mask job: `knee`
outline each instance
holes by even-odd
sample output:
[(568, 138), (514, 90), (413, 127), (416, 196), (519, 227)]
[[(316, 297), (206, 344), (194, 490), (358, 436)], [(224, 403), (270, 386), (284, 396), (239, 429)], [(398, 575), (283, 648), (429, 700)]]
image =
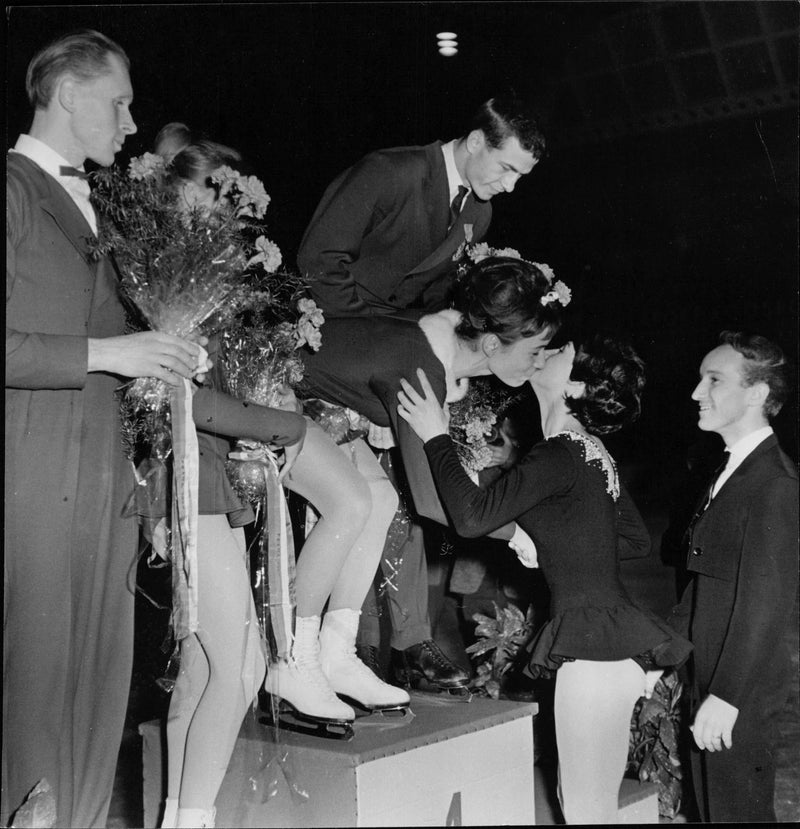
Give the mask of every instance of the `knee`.
[(373, 514), (381, 516), (379, 517), (388, 524), (394, 516), (399, 504), (399, 498), (395, 488), (388, 479), (380, 479), (371, 483), (372, 499), (373, 506), (372, 508)]

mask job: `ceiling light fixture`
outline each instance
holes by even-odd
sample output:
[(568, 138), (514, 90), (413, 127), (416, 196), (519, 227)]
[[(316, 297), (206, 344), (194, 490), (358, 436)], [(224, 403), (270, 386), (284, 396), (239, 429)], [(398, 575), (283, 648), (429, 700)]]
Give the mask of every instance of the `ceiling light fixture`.
[(457, 34), (449, 31), (444, 31), (437, 34), (437, 44), (439, 53), (443, 56), (448, 57), (455, 55), (458, 51)]

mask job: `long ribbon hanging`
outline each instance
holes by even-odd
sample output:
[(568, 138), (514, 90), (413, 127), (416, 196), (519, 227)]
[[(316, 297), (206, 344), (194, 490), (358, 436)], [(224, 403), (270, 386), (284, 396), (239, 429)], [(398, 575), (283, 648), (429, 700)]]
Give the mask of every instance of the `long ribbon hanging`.
[(173, 618), (173, 628), (177, 642), (198, 629), (198, 578), (197, 551), (199, 456), (197, 437), (192, 415), (192, 388), (189, 380), (183, 379), (179, 386), (170, 387), (170, 399), (173, 449), (172, 516)]
[(258, 559), (255, 570), (254, 591), (257, 615), (273, 661), (287, 658), (291, 649), (294, 613), (296, 604), (295, 583), (295, 562), (293, 532), (283, 489), (278, 480), (279, 469), (276, 457), (268, 447), (261, 445), (246, 449), (241, 447), (228, 454), (231, 460), (256, 462), (260, 464), (264, 482), (264, 493), (259, 504), (262, 514), (262, 524), (259, 536)]

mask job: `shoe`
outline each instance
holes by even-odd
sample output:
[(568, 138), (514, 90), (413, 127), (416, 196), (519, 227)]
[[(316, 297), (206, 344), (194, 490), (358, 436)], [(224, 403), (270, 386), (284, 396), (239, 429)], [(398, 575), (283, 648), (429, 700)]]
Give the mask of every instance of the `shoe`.
[(403, 650), (392, 649), (392, 660), (395, 676), (400, 683), (406, 687), (416, 687), (420, 682), (430, 684), (437, 689), (448, 690), (466, 687), (470, 676), (467, 672), (453, 663), (442, 651), (434, 640), (426, 640)]
[(331, 722), (353, 722), (355, 718), (354, 710), (337, 697), (326, 677), (320, 664), (319, 626), (321, 617), (296, 617), (294, 637), (289, 658), (270, 664), (264, 684), (265, 691), (289, 704), (294, 710), (306, 718)]
[(370, 645), (356, 644), (356, 655), (360, 661), (364, 663), (380, 680), (386, 682), (386, 677), (380, 662), (379, 650), (377, 647)]
[(401, 710), (409, 707), (411, 697), (405, 690), (385, 683), (357, 657), (355, 643), (358, 627), (360, 611), (351, 609), (339, 609), (327, 612), (324, 618), (320, 635), (320, 661), (325, 674), (335, 692), (354, 701), (362, 707), (372, 711)]

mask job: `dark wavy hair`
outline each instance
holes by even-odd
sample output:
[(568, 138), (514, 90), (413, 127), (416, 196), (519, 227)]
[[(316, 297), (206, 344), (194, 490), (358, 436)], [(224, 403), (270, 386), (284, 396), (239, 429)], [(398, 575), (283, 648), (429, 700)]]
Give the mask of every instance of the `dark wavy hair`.
[(742, 371), (742, 383), (746, 388), (763, 381), (768, 387), (769, 393), (763, 407), (764, 414), (769, 418), (778, 414), (788, 397), (790, 389), (790, 382), (787, 359), (782, 349), (776, 344), (763, 336), (731, 331), (722, 331), (719, 337), (720, 345), (729, 345), (742, 355), (744, 359)]
[(596, 336), (577, 346), (570, 379), (584, 383), (585, 389), (584, 395), (579, 398), (567, 397), (567, 404), (570, 411), (590, 434), (603, 435), (615, 432), (638, 419), (641, 412), (641, 397), (645, 384), (645, 368), (643, 362), (630, 345), (608, 337)]
[(457, 280), (454, 290), (453, 307), (463, 315), (455, 330), (458, 338), (475, 341), (484, 333), (494, 333), (503, 344), (508, 345), (524, 337), (532, 337), (548, 330), (553, 336), (561, 326), (562, 305), (556, 300), (542, 306), (541, 298), (550, 291), (550, 283), (541, 270), (532, 263), (511, 257), (487, 257), (474, 265)]
[(491, 98), (483, 103), (474, 114), (470, 126), (470, 131), (480, 129), (483, 133), (488, 147), (498, 149), (509, 138), (515, 137), (524, 151), (531, 153), (536, 161), (544, 155), (546, 148), (542, 115), (525, 103), (512, 92), (503, 96)]
[(62, 36), (54, 40), (38, 51), (28, 65), (26, 77), (26, 90), (30, 103), (34, 108), (43, 109), (48, 106), (53, 96), (56, 84), (63, 75), (72, 73), (80, 82), (87, 82), (110, 73), (109, 55), (115, 55), (126, 68), (130, 67), (129, 59), (123, 49), (118, 44), (99, 32), (89, 29), (81, 29)]

